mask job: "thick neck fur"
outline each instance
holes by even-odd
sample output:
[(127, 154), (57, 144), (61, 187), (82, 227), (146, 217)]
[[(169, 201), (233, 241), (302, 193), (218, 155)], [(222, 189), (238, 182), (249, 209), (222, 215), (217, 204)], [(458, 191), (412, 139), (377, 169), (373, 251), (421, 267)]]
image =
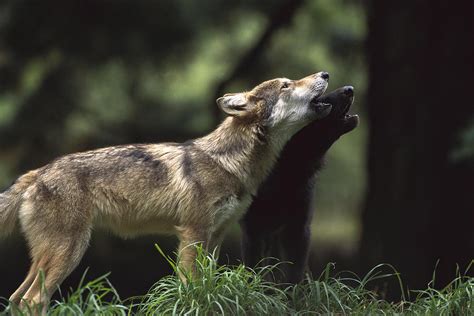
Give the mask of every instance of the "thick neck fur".
[(342, 122), (336, 121), (324, 121), (310, 124), (294, 135), (285, 147), (279, 156), (278, 164), (274, 171), (280, 173), (286, 182), (290, 182), (294, 184), (298, 183), (305, 186), (307, 180), (313, 178), (316, 173), (324, 166), (324, 157), (326, 153), (335, 141), (339, 139), (344, 133), (341, 126)]
[(227, 117), (219, 127), (207, 136), (197, 139), (195, 143), (198, 146), (223, 168), (238, 178), (251, 194), (256, 194), (258, 188), (261, 183), (271, 171), (284, 144), (272, 142), (271, 137), (256, 123), (244, 122), (232, 117)]

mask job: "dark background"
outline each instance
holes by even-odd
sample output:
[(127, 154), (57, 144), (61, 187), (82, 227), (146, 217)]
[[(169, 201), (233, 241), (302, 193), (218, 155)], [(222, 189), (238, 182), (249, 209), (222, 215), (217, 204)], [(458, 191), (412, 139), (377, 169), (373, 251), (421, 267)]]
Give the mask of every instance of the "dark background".
[[(335, 144), (327, 155), (327, 166), (319, 179), (310, 262), (311, 271), (318, 276), (326, 262), (336, 262), (337, 269), (348, 269), (363, 274), (378, 263), (391, 263), (411, 289), (424, 288), (431, 279), (437, 262), (436, 285), (441, 286), (454, 277), (457, 263), (463, 271), (474, 257), (474, 93), (474, 49), (474, 6), (472, 1), (395, 1), (319, 0), (201, 1), (90, 0), (72, 1), (52, 0), (36, 1), (0, 1), (0, 187), (6, 188), (21, 174), (63, 154), (110, 145), (137, 142), (181, 141), (208, 133), (222, 118), (214, 101), (224, 93), (245, 90), (266, 79), (282, 76), (296, 79), (321, 70), (331, 72), (330, 90), (349, 83), (356, 88), (356, 100), (352, 111), (360, 114), (361, 126)], [(177, 242), (175, 238), (156, 236), (123, 241), (105, 232), (97, 231), (80, 266), (64, 283), (63, 290), (76, 285), (87, 266), (89, 279), (112, 271), (110, 279), (123, 297), (142, 294), (160, 277), (170, 273), (169, 267), (153, 246), (155, 242), (171, 254)], [(28, 266), (27, 247), (19, 233), (0, 242), (0, 296), (8, 297), (22, 281)], [(221, 261), (235, 263), (239, 260), (239, 232), (236, 224), (224, 243)]]

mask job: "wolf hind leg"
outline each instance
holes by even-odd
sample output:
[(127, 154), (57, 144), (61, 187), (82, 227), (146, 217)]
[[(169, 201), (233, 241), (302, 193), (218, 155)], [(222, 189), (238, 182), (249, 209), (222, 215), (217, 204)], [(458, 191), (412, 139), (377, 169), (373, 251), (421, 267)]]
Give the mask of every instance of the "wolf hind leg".
[(34, 310), (42, 309), (42, 314), (46, 313), (50, 299), (57, 288), (62, 282), (74, 269), (80, 261), (87, 247), (90, 237), (90, 230), (79, 232), (75, 232), (71, 234), (59, 236), (54, 236), (54, 238), (48, 238), (41, 240), (41, 245), (39, 246), (32, 244), (32, 248), (33, 262), (37, 262), (33, 273), (34, 279), (26, 292), (21, 299), (20, 308), (24, 309), (26, 304)]
[(33, 282), (38, 272), (37, 267), (39, 262), (33, 261), (31, 265), (28, 273), (24, 281), (23, 282), (14, 293), (10, 296), (9, 300), (13, 303), (17, 305), (20, 303), (21, 299)]

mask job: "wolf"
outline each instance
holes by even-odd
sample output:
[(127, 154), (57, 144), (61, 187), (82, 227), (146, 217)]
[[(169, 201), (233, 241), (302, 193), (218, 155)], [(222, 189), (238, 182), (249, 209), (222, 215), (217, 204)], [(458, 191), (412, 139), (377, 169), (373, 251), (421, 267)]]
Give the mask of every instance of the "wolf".
[(328, 86), (329, 73), (319, 72), (297, 80), (279, 78), (263, 82), (248, 92), (226, 94), (215, 102), (228, 116), (215, 130), (206, 136), (182, 143), (136, 144), (111, 147), (66, 155), (22, 176), (0, 196), (0, 227), (3, 234), (12, 232), (18, 221), (29, 246), (32, 263), (25, 280), (9, 299), (13, 304), (42, 306), (44, 311), (54, 291), (78, 264), (87, 248), (93, 227), (104, 227), (123, 237), (157, 233), (174, 234), (179, 238), (180, 266), (186, 271), (192, 271), (197, 249), (188, 246), (200, 242), (206, 249), (218, 246), (228, 224), (239, 219), (248, 207), (260, 184), (269, 173), (286, 142), (299, 130), (312, 121), (323, 118), (330, 113), (331, 104), (318, 102)]
[(343, 135), (355, 129), (359, 123), (359, 115), (347, 115), (348, 111), (353, 102), (354, 90), (352, 86), (344, 86), (320, 98), (320, 102), (332, 105), (331, 113), (323, 119), (311, 123), (296, 134), (287, 144), (281, 154), (275, 167), (262, 185), (247, 212), (240, 221), (242, 236), (241, 244), (243, 261), (246, 265), (254, 267), (265, 257), (269, 256), (293, 263), (285, 266), (279, 281), (286, 283), (298, 283), (303, 279), (308, 253), (311, 233), (310, 228), (313, 210), (312, 203), (313, 189), (318, 172), (322, 169), (324, 162), (324, 156), (333, 143)]

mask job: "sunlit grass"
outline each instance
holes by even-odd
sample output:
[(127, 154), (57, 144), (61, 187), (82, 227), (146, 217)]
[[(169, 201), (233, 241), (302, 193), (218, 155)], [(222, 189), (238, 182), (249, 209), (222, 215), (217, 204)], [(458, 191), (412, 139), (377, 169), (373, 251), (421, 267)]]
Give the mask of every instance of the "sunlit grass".
[[(179, 269), (175, 260), (165, 254), (157, 247), (163, 257), (168, 261), (175, 273), (156, 282), (146, 295), (122, 300), (105, 276), (89, 282), (81, 281), (77, 289), (71, 291), (59, 300), (52, 302), (47, 315), (216, 315), (474, 315), (474, 278), (467, 276), (469, 271), (458, 273), (458, 277), (442, 290), (436, 290), (433, 286), (436, 280), (435, 275), (426, 290), (405, 293), (401, 278), (394, 268), (387, 264), (381, 264), (373, 268), (362, 279), (351, 272), (334, 273), (334, 264), (328, 264), (319, 277), (315, 278), (308, 275), (302, 283), (297, 285), (274, 284), (271, 280), (273, 275), (284, 262), (252, 270), (241, 264), (236, 266), (218, 265), (215, 253), (207, 253), (198, 247), (198, 256), (195, 272), (191, 273), (184, 273), (184, 283), (178, 276)], [(371, 289), (372, 282), (391, 279), (395, 280), (402, 294), (400, 302), (387, 302), (381, 294)], [(8, 315), (14, 311), (18, 315), (30, 315), (32, 310), (20, 311), (3, 298), (1, 315)], [(410, 295), (413, 300), (407, 300)]]
[[(130, 311), (130, 306), (125, 305), (112, 285), (108, 280), (106, 275), (100, 277), (86, 283), (85, 280), (86, 274), (85, 272), (76, 290), (72, 288), (66, 296), (61, 295), (61, 299), (52, 301), (49, 308), (47, 315), (52, 315), (56, 316), (63, 315), (127, 315)], [(34, 306), (29, 306), (24, 310), (20, 310), (13, 304), (8, 305), (6, 300), (4, 305), (0, 303), (0, 309), (2, 305), (5, 309), (0, 315), (8, 315), (13, 314), (19, 316), (23, 316), (32, 315), (40, 309)]]
[[(166, 277), (156, 283), (145, 297), (139, 308), (140, 313), (156, 315), (180, 315), (184, 314), (203, 315), (215, 314), (256, 315), (281, 314), (288, 311), (286, 304), (286, 293), (270, 282), (264, 280), (278, 266), (271, 266), (253, 270), (241, 265), (234, 267), (218, 265), (214, 254), (207, 254), (198, 247), (198, 256), (195, 276), (186, 273), (186, 285), (176, 276)], [(177, 274), (178, 268), (172, 259), (166, 258), (171, 265)]]

